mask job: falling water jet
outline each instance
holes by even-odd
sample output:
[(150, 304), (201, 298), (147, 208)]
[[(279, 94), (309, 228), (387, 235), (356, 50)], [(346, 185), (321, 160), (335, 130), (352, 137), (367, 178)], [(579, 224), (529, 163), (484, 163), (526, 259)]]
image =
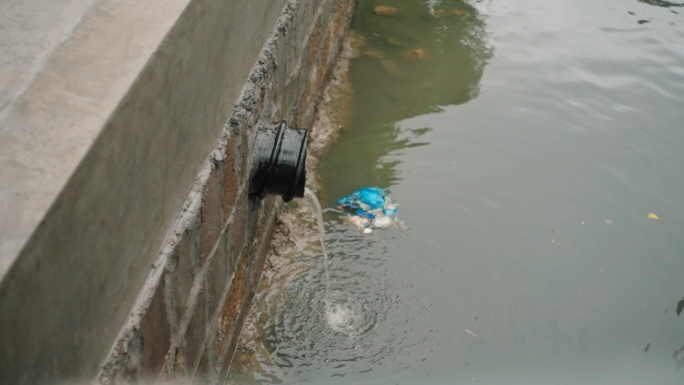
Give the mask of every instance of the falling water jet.
[(330, 285), (329, 262), (326, 250), (324, 236), (324, 226), (322, 216), (322, 208), (314, 192), (305, 187), (303, 199), (314, 213), (318, 226), (318, 236), (321, 246), (324, 259), (324, 268), (326, 283), (326, 287), (324, 300), (325, 306), (325, 319), (332, 330), (342, 333), (353, 339), (354, 337), (354, 325), (358, 323), (358, 314), (351, 309), (344, 306), (338, 306), (332, 307), (329, 300), (330, 290)]
[(321, 206), (315, 194), (309, 188), (305, 188), (303, 200), (311, 207), (317, 220), (319, 232), (319, 238), (321, 245), (324, 258), (324, 267), (326, 282), (325, 300), (326, 316), (331, 312), (329, 300), (330, 284), (330, 279), (328, 267), (328, 257), (326, 251), (324, 237), (324, 229)]

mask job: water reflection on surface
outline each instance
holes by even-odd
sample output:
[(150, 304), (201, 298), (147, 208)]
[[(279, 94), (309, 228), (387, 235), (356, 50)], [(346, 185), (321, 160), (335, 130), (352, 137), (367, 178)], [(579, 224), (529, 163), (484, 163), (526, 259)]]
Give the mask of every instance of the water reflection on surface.
[[(361, 56), (353, 62), (351, 73), (355, 94), (354, 109), (348, 124), (345, 140), (338, 142), (336, 151), (326, 158), (326, 188), (336, 190), (339, 185), (350, 186), (349, 182), (363, 180), (369, 185), (389, 186), (396, 181), (395, 167), (400, 160), (397, 156), (386, 157), (396, 151), (426, 144), (419, 138), (432, 128), (419, 127), (401, 131), (394, 123), (400, 120), (442, 111), (442, 106), (462, 104), (478, 95), (480, 81), (487, 61), (493, 53), (488, 43), (484, 19), (475, 8), (463, 1), (430, 2), (426, 1), (365, 1), (360, 4), (352, 27), (365, 43), (360, 49)], [(374, 5), (390, 3), (400, 10), (395, 17), (379, 17), (373, 11)], [(445, 14), (439, 17), (436, 12), (462, 10), (464, 15)], [(350, 180), (349, 174), (355, 174)]]
[[(362, 1), (353, 27), (367, 42), (351, 70), (356, 100), (348, 126), (320, 164), (322, 205), (329, 206), (340, 196), (366, 184), (389, 188), (410, 231), (392, 229), (366, 236), (341, 225), (331, 212), (326, 219), (332, 282), (331, 302), (349, 311), (341, 318), (349, 328), (335, 331), (322, 322), (323, 275), (314, 237), (305, 251), (292, 252), (287, 278), (262, 294), (256, 325), (267, 347), (253, 380), (259, 383), (372, 383), (617, 384), (680, 384), (684, 382), (684, 301), (684, 236), (684, 172), (684, 17), (663, 1), (576, 1), (546, 0), (449, 2), (448, 1)], [(379, 3), (398, 8), (396, 18), (381, 18), (372, 12)], [(422, 55), (404, 53), (423, 48)]]

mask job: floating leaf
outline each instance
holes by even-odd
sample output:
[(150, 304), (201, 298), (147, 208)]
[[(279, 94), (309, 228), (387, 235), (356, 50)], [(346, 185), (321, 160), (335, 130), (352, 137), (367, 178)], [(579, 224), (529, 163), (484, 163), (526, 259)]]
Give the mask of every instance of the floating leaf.
[(652, 213), (649, 213), (648, 216), (649, 219), (658, 220), (659, 218), (656, 214)]

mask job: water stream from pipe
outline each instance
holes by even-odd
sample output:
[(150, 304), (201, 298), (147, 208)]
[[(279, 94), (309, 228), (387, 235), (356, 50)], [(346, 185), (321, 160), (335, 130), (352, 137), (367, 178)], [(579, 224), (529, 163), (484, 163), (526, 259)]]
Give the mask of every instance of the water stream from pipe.
[(330, 281), (329, 262), (325, 244), (325, 232), (322, 215), (322, 208), (314, 192), (305, 187), (304, 200), (314, 213), (318, 225), (319, 233), (318, 237), (320, 241), (322, 251), (324, 258), (324, 270), (326, 286), (324, 299), (325, 309), (324, 318), (329, 328), (336, 332), (341, 333), (352, 339), (356, 335), (359, 324), (362, 323), (362, 317), (357, 310), (347, 304), (337, 304), (331, 307), (330, 298), (330, 289), (331, 285)]
[(329, 297), (330, 287), (329, 263), (325, 245), (325, 233), (322, 215), (322, 208), (314, 192), (308, 188), (305, 188), (304, 196), (303, 199), (312, 210), (313, 211), (317, 221), (319, 232), (319, 238), (324, 258), (324, 267), (326, 283), (326, 290), (324, 300), (325, 304), (326, 318), (331, 314)]

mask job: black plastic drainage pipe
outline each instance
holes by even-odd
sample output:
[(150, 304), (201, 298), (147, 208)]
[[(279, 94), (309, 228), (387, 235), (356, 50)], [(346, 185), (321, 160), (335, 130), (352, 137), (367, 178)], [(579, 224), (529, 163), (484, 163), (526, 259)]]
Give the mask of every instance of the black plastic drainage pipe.
[(257, 152), (249, 187), (250, 195), (262, 198), (269, 194), (280, 195), (286, 203), (296, 197), (303, 198), (306, 178), (305, 161), (307, 153), (308, 130), (289, 127), (286, 121), (282, 121), (273, 129), (260, 131), (257, 136)]

